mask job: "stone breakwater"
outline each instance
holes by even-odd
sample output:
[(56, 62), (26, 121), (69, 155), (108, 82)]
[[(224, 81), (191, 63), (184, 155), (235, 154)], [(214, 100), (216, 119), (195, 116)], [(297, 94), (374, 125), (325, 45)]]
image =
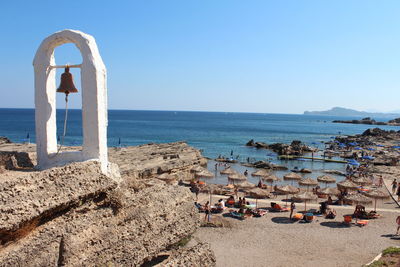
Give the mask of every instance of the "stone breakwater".
[[(139, 266), (159, 258), (160, 254), (164, 255), (160, 266), (215, 266), (215, 256), (207, 244), (200, 243), (192, 247), (181, 247), (177, 245), (181, 240), (189, 238), (199, 226), (199, 217), (193, 205), (194, 199), (188, 188), (160, 183), (153, 180), (158, 173), (173, 172), (185, 178), (192, 167), (205, 163), (200, 152), (184, 143), (171, 144), (156, 144), (110, 150), (111, 160), (115, 162), (109, 175), (103, 175), (97, 162), (76, 163), (39, 172), (28, 166), (18, 166), (18, 153), (13, 154), (16, 164), (4, 169), (0, 183), (0, 266)], [(8, 144), (0, 148), (7, 153), (24, 151), (24, 145), (14, 145)], [(31, 155), (32, 145), (27, 145), (24, 156)], [(36, 162), (32, 157), (31, 162)]]

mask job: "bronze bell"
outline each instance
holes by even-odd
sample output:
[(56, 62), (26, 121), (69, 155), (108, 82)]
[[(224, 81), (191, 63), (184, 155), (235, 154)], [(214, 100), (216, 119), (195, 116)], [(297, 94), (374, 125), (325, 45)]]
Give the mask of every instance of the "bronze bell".
[(73, 77), (71, 73), (69, 71), (69, 67), (67, 67), (66, 66), (65, 71), (61, 76), (61, 80), (60, 85), (56, 92), (68, 94), (71, 93), (77, 93), (78, 91), (74, 85), (73, 81)]

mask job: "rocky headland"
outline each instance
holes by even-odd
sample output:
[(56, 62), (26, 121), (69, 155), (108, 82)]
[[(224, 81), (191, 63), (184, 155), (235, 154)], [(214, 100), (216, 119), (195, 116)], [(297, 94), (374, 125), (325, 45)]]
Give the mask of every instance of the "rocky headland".
[(340, 123), (357, 124), (376, 125), (383, 125), (396, 126), (400, 126), (400, 118), (395, 118), (397, 119), (390, 120), (387, 122), (385, 122), (377, 121), (369, 117), (367, 117), (360, 120), (334, 120), (331, 122), (336, 123)]
[(154, 178), (160, 173), (174, 173), (182, 179), (191, 177), (190, 170), (195, 166), (204, 164), (205, 160), (198, 151), (184, 143), (152, 144), (137, 147), (109, 148), (110, 172), (106, 175), (101, 173), (99, 164), (94, 161), (75, 163), (42, 171), (35, 170), (34, 145), (5, 143), (0, 145), (0, 162), (2, 173), (0, 183), (0, 266), (155, 266), (215, 266), (215, 257), (208, 244), (198, 243), (189, 247), (183, 246), (200, 225), (199, 217), (193, 205), (194, 199), (188, 188), (176, 185), (168, 185)]

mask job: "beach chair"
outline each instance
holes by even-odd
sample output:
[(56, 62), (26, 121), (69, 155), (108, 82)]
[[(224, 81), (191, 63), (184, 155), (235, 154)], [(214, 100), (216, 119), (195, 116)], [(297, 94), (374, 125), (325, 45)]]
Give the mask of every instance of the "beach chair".
[(244, 220), (246, 218), (245, 214), (236, 212), (237, 211), (233, 211), (229, 213), (231, 217), (241, 220)]
[(289, 210), (289, 208), (283, 207), (282, 208), (279, 204), (272, 202), (271, 203), (271, 211), (276, 212), (288, 212)]
[(367, 225), (369, 221), (367, 220), (358, 220), (356, 223), (357, 226), (363, 227)]
[(264, 216), (267, 212), (266, 210), (257, 209), (252, 211), (254, 217), (260, 217)]

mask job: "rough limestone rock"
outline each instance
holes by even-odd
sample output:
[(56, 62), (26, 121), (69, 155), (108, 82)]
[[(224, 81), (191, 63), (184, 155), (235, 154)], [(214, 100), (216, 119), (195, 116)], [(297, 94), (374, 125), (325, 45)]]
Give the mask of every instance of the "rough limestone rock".
[(9, 139), (6, 137), (4, 137), (0, 136), (0, 145), (3, 144), (11, 143), (10, 139)]
[[(111, 165), (113, 176), (104, 175), (98, 162), (93, 161), (73, 164), (40, 172), (33, 170), (17, 170), (7, 171), (0, 181), (0, 266), (139, 266), (154, 259), (161, 253), (168, 253), (175, 244), (192, 235), (199, 225), (199, 216), (193, 204), (195, 198), (186, 187), (147, 182), (147, 186), (133, 190), (126, 178), (152, 177), (159, 166), (166, 172), (183, 171), (189, 170), (201, 162), (202, 158), (199, 152), (183, 143), (141, 146), (144, 148), (131, 148), (135, 153), (120, 156), (119, 161), (124, 164), (125, 175), (119, 176), (115, 166)], [(189, 266), (215, 266), (215, 258), (213, 253), (205, 247), (199, 247), (199, 252), (189, 248), (181, 248), (172, 252), (183, 256), (179, 259), (171, 256), (174, 263)], [(199, 259), (207, 259), (203, 264)], [(126, 162), (132, 162), (131, 166)]]
[(122, 148), (110, 148), (109, 153), (109, 160), (118, 164), (122, 176), (127, 179), (130, 178), (142, 179), (154, 177), (162, 173), (174, 171), (180, 179), (185, 180), (191, 179), (190, 170), (194, 165), (205, 165), (207, 162), (205, 158), (201, 155), (200, 151), (190, 146), (183, 142), (174, 142), (176, 143), (158, 144), (150, 144), (132, 147)]
[(28, 153), (24, 152), (14, 152), (0, 151), (0, 168), (4, 169), (11, 170), (19, 168), (32, 168), (33, 164), (30, 158)]
[(210, 266), (214, 266), (216, 263), (216, 259), (214, 254), (211, 250), (209, 245), (204, 243), (200, 243), (194, 246), (175, 251), (168, 257), (168, 259), (155, 266), (160, 267), (171, 267), (180, 266), (184, 267), (189, 266), (195, 267)]

